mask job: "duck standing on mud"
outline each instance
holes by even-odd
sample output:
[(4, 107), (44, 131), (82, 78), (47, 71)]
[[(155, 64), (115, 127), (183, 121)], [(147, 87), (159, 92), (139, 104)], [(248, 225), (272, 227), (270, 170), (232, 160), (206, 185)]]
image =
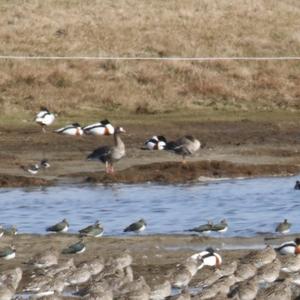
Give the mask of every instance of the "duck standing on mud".
[(200, 141), (194, 137), (190, 135), (187, 135), (175, 141), (168, 142), (166, 145), (165, 149), (174, 153), (182, 156), (182, 163), (185, 164), (186, 162), (186, 156), (188, 156), (192, 155), (200, 149), (201, 145)]
[(87, 157), (88, 160), (99, 160), (103, 163), (105, 163), (106, 169), (106, 174), (110, 174), (114, 173), (113, 163), (119, 160), (123, 157), (125, 156), (125, 145), (122, 140), (120, 136), (121, 133), (125, 133), (126, 132), (122, 127), (118, 127), (115, 129), (114, 136), (114, 146), (104, 146), (100, 147), (95, 150), (89, 155)]

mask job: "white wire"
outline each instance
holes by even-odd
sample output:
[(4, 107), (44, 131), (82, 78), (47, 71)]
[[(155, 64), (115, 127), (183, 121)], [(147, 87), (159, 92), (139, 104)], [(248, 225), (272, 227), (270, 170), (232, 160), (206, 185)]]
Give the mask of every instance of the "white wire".
[(300, 60), (300, 57), (296, 56), (295, 57), (291, 56), (269, 57), (109, 57), (101, 56), (97, 57), (85, 56), (6, 56), (2, 55), (4, 56), (0, 56), (0, 59), (5, 60), (108, 60), (131, 61), (135, 60), (138, 61), (201, 61), (227, 61), (231, 60), (246, 61), (268, 61), (291, 60)]

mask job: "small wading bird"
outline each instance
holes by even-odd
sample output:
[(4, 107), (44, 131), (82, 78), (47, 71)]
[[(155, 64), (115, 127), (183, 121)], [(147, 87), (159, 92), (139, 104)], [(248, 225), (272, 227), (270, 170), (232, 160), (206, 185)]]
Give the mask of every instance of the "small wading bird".
[(112, 125), (109, 121), (109, 120), (106, 119), (101, 121), (100, 122), (85, 126), (83, 129), (84, 133), (88, 135), (101, 135), (99, 136), (106, 135), (113, 135), (115, 131), (114, 127)]
[(131, 224), (123, 230), (125, 231), (123, 232), (133, 232), (138, 233), (144, 231), (146, 229), (146, 225), (147, 225), (144, 219), (140, 219), (140, 220), (136, 222)]
[(54, 225), (47, 228), (46, 227), (46, 231), (51, 232), (57, 232), (55, 233), (63, 232), (67, 232), (69, 228), (69, 224), (66, 219), (63, 219), (62, 221)]
[(0, 258), (4, 259), (5, 260), (9, 260), (15, 258), (16, 254), (16, 250), (14, 246), (10, 246), (0, 250)]
[(55, 133), (62, 134), (66, 135), (79, 136), (83, 135), (83, 131), (79, 123), (74, 123), (70, 125), (65, 126), (54, 131)]
[(114, 146), (104, 146), (100, 147), (95, 150), (89, 155), (87, 157), (88, 160), (99, 160), (103, 163), (105, 163), (106, 169), (106, 173), (110, 174), (114, 173), (114, 169), (113, 164), (120, 159), (125, 156), (125, 146), (122, 140), (121, 139), (120, 134), (126, 132), (122, 127), (118, 127), (115, 129), (114, 136)]
[(37, 123), (42, 126), (42, 130), (45, 134), (46, 130), (46, 127), (51, 125), (54, 121), (55, 119), (55, 115), (49, 111), (46, 107), (41, 107), (40, 109), (40, 113), (39, 111), (36, 116), (35, 121)]
[(284, 219), (284, 221), (283, 222), (278, 224), (275, 230), (278, 233), (285, 234), (289, 232), (290, 231), (290, 227), (293, 225), (286, 220), (288, 219)]
[(62, 250), (62, 253), (65, 254), (78, 254), (83, 253), (86, 249), (86, 247), (83, 241), (83, 239), (80, 239), (79, 241), (74, 244), (73, 244)]
[(154, 136), (147, 140), (146, 140), (142, 148), (140, 149), (145, 150), (164, 150), (167, 144), (167, 141), (165, 137), (163, 136)]
[(214, 225), (213, 224), (211, 221), (208, 221), (207, 223), (208, 224), (200, 225), (197, 227), (187, 230), (187, 231), (200, 233), (207, 234), (211, 232), (213, 228)]
[(219, 224), (214, 224), (212, 227), (212, 231), (222, 233), (226, 232), (228, 229), (228, 224), (226, 219), (222, 219), (224, 220), (221, 220)]
[(165, 149), (168, 151), (174, 152), (174, 153), (182, 156), (182, 163), (185, 164), (186, 162), (186, 156), (188, 156), (192, 155), (200, 149), (201, 145), (200, 141), (194, 137), (189, 135), (187, 135), (175, 141), (168, 142), (166, 145)]
[(87, 226), (87, 227), (80, 230), (79, 231), (80, 235), (82, 236), (86, 236), (101, 237), (103, 234), (104, 230), (102, 226), (101, 225), (99, 220), (98, 219), (95, 223), (95, 224)]
[(297, 180), (295, 184), (294, 189), (299, 190), (300, 190), (300, 181)]

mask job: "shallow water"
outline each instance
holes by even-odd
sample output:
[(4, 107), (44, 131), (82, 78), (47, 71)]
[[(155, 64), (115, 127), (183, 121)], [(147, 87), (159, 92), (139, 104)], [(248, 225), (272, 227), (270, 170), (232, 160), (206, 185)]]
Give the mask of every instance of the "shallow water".
[(33, 233), (45, 233), (45, 227), (67, 218), (70, 224), (70, 232), (75, 232), (99, 219), (105, 228), (105, 235), (123, 235), (123, 229), (129, 224), (141, 218), (145, 219), (149, 225), (143, 234), (166, 233), (182, 233), (186, 230), (204, 223), (209, 219), (217, 222), (224, 218), (228, 220), (230, 228), (223, 236), (253, 236), (260, 232), (274, 232), (276, 223), (286, 218), (293, 223), (291, 233), (300, 231), (299, 215), (300, 211), (300, 191), (293, 189), (296, 177), (274, 178), (217, 181), (204, 184), (169, 185), (144, 184), (140, 185), (114, 185), (110, 186), (94, 185), (75, 186), (69, 185), (41, 188), (24, 188), (0, 189), (0, 222), (4, 225), (16, 224), (20, 232)]

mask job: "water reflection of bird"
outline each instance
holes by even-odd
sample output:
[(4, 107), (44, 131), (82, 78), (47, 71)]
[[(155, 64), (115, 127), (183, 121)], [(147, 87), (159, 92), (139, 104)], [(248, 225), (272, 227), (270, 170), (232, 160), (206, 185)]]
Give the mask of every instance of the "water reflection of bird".
[(289, 232), (292, 225), (293, 224), (289, 223), (287, 219), (284, 219), (284, 221), (278, 224), (276, 227), (275, 231), (278, 233), (285, 234)]

